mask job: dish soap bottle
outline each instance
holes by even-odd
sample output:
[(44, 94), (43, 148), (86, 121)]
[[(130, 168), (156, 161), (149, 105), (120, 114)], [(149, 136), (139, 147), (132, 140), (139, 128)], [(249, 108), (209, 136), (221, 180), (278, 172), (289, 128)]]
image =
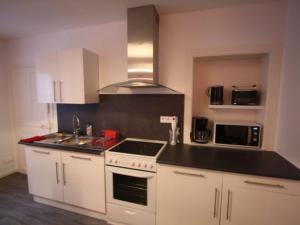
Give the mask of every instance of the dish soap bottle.
[(88, 123), (86, 126), (86, 135), (88, 136), (92, 136), (92, 124)]

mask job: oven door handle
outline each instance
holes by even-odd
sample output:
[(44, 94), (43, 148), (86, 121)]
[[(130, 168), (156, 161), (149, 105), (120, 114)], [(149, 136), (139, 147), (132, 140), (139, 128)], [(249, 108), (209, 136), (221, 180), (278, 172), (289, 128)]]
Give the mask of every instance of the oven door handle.
[(133, 170), (128, 171), (121, 168), (111, 167), (107, 167), (107, 170), (113, 173), (122, 175), (135, 177), (140, 178), (151, 178), (155, 176), (155, 174), (150, 172), (146, 172)]

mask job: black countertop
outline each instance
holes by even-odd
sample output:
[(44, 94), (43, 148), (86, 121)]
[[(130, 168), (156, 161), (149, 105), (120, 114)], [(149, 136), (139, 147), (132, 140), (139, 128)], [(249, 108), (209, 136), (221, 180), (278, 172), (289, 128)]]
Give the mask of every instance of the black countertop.
[(215, 147), (206, 147), (181, 144), (182, 145), (171, 146), (167, 146), (159, 156), (157, 162), (161, 164), (173, 165), (186, 167), (197, 168), (227, 172), (238, 173), (250, 175), (270, 177), (296, 180), (300, 180), (300, 169), (299, 169), (277, 153), (273, 151), (262, 151), (238, 149), (231, 149)]
[(24, 145), (40, 147), (57, 150), (62, 150), (76, 152), (91, 154), (97, 155), (101, 155), (102, 152), (106, 150), (107, 149), (99, 148), (93, 148), (86, 146), (70, 146), (58, 144), (53, 144), (37, 142), (28, 143), (19, 141), (19, 144), (23, 144)]

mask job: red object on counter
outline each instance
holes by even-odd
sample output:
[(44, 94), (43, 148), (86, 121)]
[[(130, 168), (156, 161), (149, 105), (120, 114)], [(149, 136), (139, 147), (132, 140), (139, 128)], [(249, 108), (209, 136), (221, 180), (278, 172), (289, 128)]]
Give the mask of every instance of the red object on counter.
[(103, 135), (105, 138), (109, 138), (117, 140), (118, 139), (119, 133), (115, 130), (103, 130)]
[(94, 146), (99, 146), (97, 147), (105, 148), (105, 149), (110, 147), (114, 145), (118, 142), (116, 139), (101, 137), (99, 138), (97, 138), (92, 141), (91, 145)]
[(36, 136), (29, 138), (25, 139), (21, 139), (20, 142), (31, 143), (37, 141), (45, 140), (47, 138), (44, 136)]

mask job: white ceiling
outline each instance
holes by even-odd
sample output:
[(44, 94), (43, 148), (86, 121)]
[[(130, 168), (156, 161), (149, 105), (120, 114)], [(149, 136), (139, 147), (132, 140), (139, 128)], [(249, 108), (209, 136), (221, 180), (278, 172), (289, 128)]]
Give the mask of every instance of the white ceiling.
[(0, 0), (0, 38), (7, 39), (12, 38), (16, 38), (71, 28), (86, 26), (122, 20), (126, 20), (126, 8), (131, 7), (150, 4), (154, 4), (157, 8), (160, 14), (167, 14), (192, 11), (246, 4), (262, 2), (269, 2), (277, 0)]

